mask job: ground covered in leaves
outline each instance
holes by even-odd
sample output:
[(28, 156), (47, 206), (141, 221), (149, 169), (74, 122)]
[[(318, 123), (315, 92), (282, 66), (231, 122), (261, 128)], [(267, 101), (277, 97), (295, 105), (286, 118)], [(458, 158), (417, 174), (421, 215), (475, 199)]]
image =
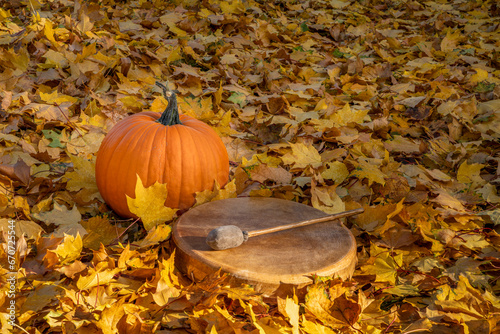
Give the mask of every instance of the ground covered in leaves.
[[(13, 332), (42, 333), (416, 333), (500, 333), (500, 217), (498, 188), (500, 180), (500, 9), (494, 0), (458, 1), (218, 1), (116, 1), (16, 0), (2, 3), (0, 10), (0, 163), (1, 284), (9, 289), (0, 292), (1, 328), (10, 328), (8, 307), (14, 303), (16, 324)], [(357, 238), (359, 263), (351, 280), (319, 277), (302, 294), (271, 300), (253, 293), (249, 287), (226, 287), (224, 277), (215, 276), (195, 284), (175, 270), (170, 243), (170, 222), (149, 225), (119, 218), (101, 200), (94, 180), (94, 162), (101, 140), (117, 121), (142, 110), (162, 111), (167, 104), (155, 82), (167, 82), (178, 91), (182, 111), (210, 124), (222, 136), (231, 160), (231, 181), (225, 188), (198, 194), (198, 203), (239, 195), (277, 197), (304, 203), (329, 213), (364, 206), (365, 213), (346, 222)], [(17, 280), (13, 291), (8, 280), (14, 275)]]

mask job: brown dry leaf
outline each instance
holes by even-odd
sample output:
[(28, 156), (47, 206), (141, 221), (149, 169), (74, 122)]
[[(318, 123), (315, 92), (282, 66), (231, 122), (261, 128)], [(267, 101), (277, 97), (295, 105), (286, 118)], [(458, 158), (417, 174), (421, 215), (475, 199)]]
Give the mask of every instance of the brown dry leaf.
[(249, 172), (251, 179), (260, 183), (263, 183), (267, 181), (271, 181), (277, 184), (290, 184), (292, 180), (293, 175), (285, 169), (281, 167), (270, 167), (264, 164), (260, 164), (253, 168)]
[(118, 228), (110, 224), (109, 220), (105, 218), (101, 217), (93, 217), (86, 221), (82, 221), (81, 224), (84, 229), (88, 232), (83, 238), (83, 246), (94, 250), (100, 249), (101, 245), (107, 245), (117, 238), (121, 232), (122, 228)]
[(20, 158), (14, 165), (0, 164), (0, 173), (14, 180), (19, 181), (26, 185), (30, 182), (30, 167)]
[(59, 287), (52, 285), (41, 284), (28, 294), (26, 300), (22, 305), (20, 312), (22, 313), (30, 311), (36, 312), (41, 310), (48, 305), (55, 299), (60, 295), (61, 291)]
[(351, 172), (351, 176), (361, 179), (368, 179), (368, 183), (370, 186), (374, 183), (378, 183), (384, 186), (385, 180), (386, 175), (382, 172), (380, 166), (375, 165), (364, 159), (360, 159), (356, 164), (356, 168)]

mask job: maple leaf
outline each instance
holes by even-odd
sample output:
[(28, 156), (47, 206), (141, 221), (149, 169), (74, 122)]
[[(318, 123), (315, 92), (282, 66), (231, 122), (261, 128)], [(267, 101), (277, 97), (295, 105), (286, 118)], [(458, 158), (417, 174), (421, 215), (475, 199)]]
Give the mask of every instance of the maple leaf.
[(89, 268), (87, 275), (82, 275), (77, 279), (76, 285), (79, 290), (89, 290), (94, 287), (99, 286), (105, 286), (113, 280), (115, 275), (122, 270), (119, 268), (99, 270), (93, 268)]
[(145, 188), (142, 181), (137, 174), (137, 178), (135, 190), (135, 198), (132, 198), (127, 195), (127, 203), (130, 211), (139, 217), (142, 221), (146, 230), (149, 230), (158, 225), (171, 220), (176, 216), (177, 209), (167, 208), (164, 204), (168, 195), (166, 184), (161, 184), (157, 182), (147, 188)]
[(334, 304), (333, 301), (328, 298), (329, 294), (327, 288), (322, 284), (316, 284), (310, 286), (307, 293), (305, 301), (305, 305), (307, 312), (311, 314), (323, 323), (327, 324), (331, 327), (336, 328), (343, 326), (343, 323), (332, 315), (331, 310)]
[(45, 284), (41, 284), (28, 294), (26, 300), (22, 305), (19, 312), (26, 312), (30, 311), (37, 312), (41, 310), (46, 306), (50, 304), (53, 300), (59, 296), (61, 292), (61, 288), (57, 286), (53, 285)]
[(62, 236), (65, 234), (69, 234), (75, 236), (78, 234), (83, 235), (87, 234), (86, 230), (78, 223), (81, 221), (81, 215), (76, 206), (74, 206), (69, 211), (65, 205), (61, 205), (56, 202), (54, 202), (53, 210), (39, 213), (34, 213), (33, 217), (48, 224), (54, 224), (58, 226), (57, 230), (52, 234), (55, 236)]
[(137, 245), (138, 246), (143, 248), (155, 245), (168, 239), (171, 235), (171, 233), (172, 229), (170, 225), (158, 225), (149, 230), (148, 233), (145, 238), (136, 243)]
[(362, 179), (367, 178), (369, 186), (375, 182), (385, 186), (385, 179), (386, 175), (382, 172), (379, 166), (372, 164), (366, 160), (360, 159), (359, 161), (355, 162), (356, 168), (351, 172), (350, 177), (356, 177)]
[(322, 165), (322, 161), (321, 157), (316, 148), (311, 145), (306, 145), (302, 143), (290, 143), (290, 147), (292, 148), (292, 153), (287, 153), (281, 157), (282, 160), (285, 165), (293, 165), (293, 168), (305, 168), (309, 166), (316, 168), (320, 167)]
[(214, 186), (213, 190), (209, 190), (209, 189), (196, 193), (195, 197), (196, 203), (195, 201), (195, 206), (197, 206), (209, 202), (224, 199), (230, 198), (234, 198), (237, 196), (236, 191), (236, 180), (234, 179), (228, 183), (221, 189), (221, 188), (217, 181), (214, 182)]
[(496, 187), (489, 183), (487, 183), (480, 189), (475, 192), (481, 194), (485, 201), (489, 202), (490, 203), (500, 203), (500, 197), (497, 193)]
[(402, 297), (409, 296), (416, 296), (420, 295), (420, 291), (417, 286), (406, 284), (401, 284), (384, 290), (385, 293), (387, 293), (399, 296), (404, 296)]
[[(280, 1), (278, 5), (261, 1), (177, 0), (149, 5), (144, 1), (118, 7), (107, 1), (92, 3), (52, 0), (50, 6), (36, 0), (0, 7), (0, 195), (1, 257), (6, 258), (11, 220), (15, 220), (16, 260), (23, 261), (18, 278), (23, 276), (35, 286), (16, 290), (19, 326), (30, 332), (40, 329), (57, 332), (72, 324), (80, 331), (89, 328), (105, 333), (135, 333), (168, 330), (207, 333), (334, 333), (443, 332), (443, 328), (459, 332), (482, 333), (494, 331), (500, 302), (495, 294), (497, 234), (499, 228), (498, 155), (500, 132), (499, 72), (490, 63), (496, 47), (493, 28), (500, 9), (494, 1), (473, 1), (379, 2), (373, 7), (342, 0), (333, 0), (314, 6), (298, 1)], [(128, 246), (111, 244), (131, 222), (104, 218), (107, 209), (95, 186), (93, 161), (106, 132), (119, 120), (146, 109), (162, 113), (168, 102), (152, 87), (157, 79), (168, 79), (170, 88), (178, 90), (180, 111), (212, 125), (228, 149), (234, 183), (197, 194), (199, 203), (241, 195), (283, 198), (304, 203), (328, 213), (363, 206), (366, 212), (350, 219), (357, 242), (361, 268), (351, 281), (317, 280), (292, 295), (274, 299), (264, 298), (248, 286), (228, 287), (229, 278), (213, 272), (203, 281), (192, 285), (176, 274), (170, 246), (171, 227), (153, 220), (162, 216), (163, 201), (154, 202), (146, 237), (139, 241), (135, 224), (121, 238)], [(92, 262), (78, 258), (80, 244), (94, 250)], [(43, 222), (61, 238), (43, 237), (37, 223)], [(161, 187), (144, 189), (150, 199), (166, 197)], [(68, 284), (59, 289), (61, 273)], [(10, 328), (2, 312), (2, 327)], [(430, 25), (414, 25), (418, 21), (429, 21)], [(21, 19), (31, 10), (31, 20)], [(137, 201), (137, 210), (148, 206)]]
[(325, 163), (326, 169), (321, 172), (321, 176), (323, 179), (332, 180), (337, 184), (343, 183), (342, 182), (348, 177), (349, 173), (349, 172), (345, 164), (339, 161), (335, 161), (333, 162), (329, 162)]
[(117, 227), (110, 224), (108, 218), (98, 217), (93, 217), (86, 221), (82, 221), (81, 224), (84, 229), (88, 232), (83, 239), (83, 245), (88, 248), (96, 250), (100, 248), (101, 244), (103, 245), (107, 245), (117, 238), (122, 228)]
[(403, 254), (400, 252), (396, 252), (393, 256), (390, 251), (380, 248), (374, 245), (371, 246), (370, 252), (375, 259), (373, 264), (366, 265), (361, 268), (363, 273), (375, 275), (377, 282), (389, 282), (390, 284), (395, 285), (397, 276), (397, 271), (403, 264)]
[(156, 288), (156, 292), (152, 296), (154, 300), (159, 306), (163, 306), (180, 296), (181, 293), (177, 287), (179, 286), (179, 282), (177, 278), (173, 273), (174, 269), (174, 265), (175, 251), (168, 260), (162, 260), (160, 267), (160, 278)]
[(458, 169), (457, 176), (457, 180), (462, 183), (466, 184), (470, 184), (471, 188), (474, 189), (486, 183), (486, 181), (480, 177), (480, 172), (484, 165), (482, 164), (469, 164), (465, 160)]
[(345, 126), (350, 123), (354, 123), (361, 124), (364, 120), (367, 115), (369, 110), (353, 110), (349, 104), (345, 104), (344, 107), (331, 116), (331, 120), (338, 126)]
[(310, 321), (305, 318), (304, 317), (301, 321), (301, 330), (308, 334), (336, 334), (337, 332), (330, 328), (325, 325), (316, 322)]
[(295, 298), (286, 297), (286, 299), (282, 299), (278, 298), (278, 307), (281, 313), (287, 317), (289, 321), (292, 326), (292, 334), (299, 334), (299, 306), (296, 300), (296, 295)]
[(312, 197), (311, 200), (313, 207), (322, 211), (329, 214), (339, 213), (340, 212), (345, 211), (345, 204), (336, 192), (336, 186), (324, 187), (317, 187), (314, 181), (311, 188), (311, 193)]
[(71, 191), (79, 191), (83, 189), (84, 194), (83, 199), (88, 202), (96, 198), (102, 199), (98, 190), (97, 185), (95, 178), (95, 161), (91, 160), (88, 160), (78, 156), (70, 155), (70, 157), (74, 167), (74, 171), (65, 173), (65, 176), (68, 180), (67, 189)]
[(241, 160), (242, 160), (241, 165), (243, 167), (249, 167), (262, 164), (265, 164), (270, 167), (279, 167), (279, 166), (282, 162), (283, 161), (279, 158), (267, 155), (267, 151), (263, 153), (257, 154), (253, 154), (250, 160), (248, 160), (243, 156)]
[(260, 164), (250, 169), (248, 172), (250, 175), (250, 179), (258, 182), (263, 183), (269, 180), (274, 182), (278, 184), (290, 184), (292, 180), (293, 176), (290, 172), (281, 167), (270, 167), (264, 164)]
[(99, 320), (94, 324), (102, 330), (103, 334), (114, 334), (119, 333), (118, 328), (118, 324), (121, 319), (126, 315), (125, 310), (123, 306), (124, 302), (123, 300), (118, 302), (111, 305), (106, 305), (101, 313)]
[(60, 265), (64, 265), (68, 263), (72, 262), (81, 256), (81, 252), (83, 248), (83, 244), (81, 236), (78, 233), (75, 237), (71, 235), (65, 235), (62, 243), (58, 245), (55, 250), (48, 250), (48, 252), (52, 252), (57, 255), (59, 259)]

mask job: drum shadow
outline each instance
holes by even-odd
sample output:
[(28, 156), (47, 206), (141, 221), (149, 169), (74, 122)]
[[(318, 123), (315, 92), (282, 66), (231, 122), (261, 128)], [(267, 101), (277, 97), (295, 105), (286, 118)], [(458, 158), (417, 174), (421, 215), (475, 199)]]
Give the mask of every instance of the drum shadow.
[(212, 247), (211, 249), (206, 243), (206, 237), (196, 236), (183, 236), (183, 240), (187, 243), (192, 250), (199, 251), (212, 251)]

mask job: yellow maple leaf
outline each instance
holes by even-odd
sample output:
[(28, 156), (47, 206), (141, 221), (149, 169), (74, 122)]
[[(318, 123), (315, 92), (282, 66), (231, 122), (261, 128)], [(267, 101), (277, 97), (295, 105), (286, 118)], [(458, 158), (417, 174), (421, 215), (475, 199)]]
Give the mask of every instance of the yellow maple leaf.
[(305, 168), (310, 165), (314, 168), (318, 168), (322, 165), (322, 161), (321, 157), (319, 153), (315, 147), (311, 145), (306, 145), (302, 143), (298, 143), (296, 144), (290, 143), (291, 149), (292, 147), (292, 152), (287, 153), (281, 157), (285, 165), (293, 165), (294, 168)]
[(76, 237), (69, 235), (65, 235), (62, 243), (58, 245), (55, 250), (48, 250), (48, 252), (54, 252), (58, 257), (61, 265), (69, 263), (75, 260), (80, 257), (81, 252), (83, 248), (83, 244), (81, 236), (77, 233)]
[(150, 110), (154, 112), (163, 112), (166, 108), (168, 104), (167, 100), (162, 96), (157, 96), (153, 102), (151, 103)]
[(143, 248), (148, 247), (152, 245), (155, 245), (163, 241), (168, 239), (171, 235), (171, 233), (172, 229), (170, 225), (158, 225), (149, 230), (148, 233), (145, 238), (136, 243), (140, 248)]
[(295, 334), (299, 334), (299, 310), (300, 308), (293, 298), (286, 298), (285, 305), (283, 312), (289, 319), (289, 321), (292, 326), (292, 333)]
[(243, 167), (247, 167), (257, 165), (266, 164), (270, 167), (277, 167), (281, 164), (282, 160), (279, 158), (267, 155), (267, 152), (262, 152), (264, 153), (254, 154), (250, 160), (248, 160), (244, 157), (242, 157), (242, 161), (241, 166)]
[(135, 199), (127, 196), (127, 203), (130, 211), (139, 217), (142, 221), (146, 230), (149, 230), (160, 224), (173, 219), (176, 215), (177, 209), (168, 208), (164, 206), (168, 193), (166, 184), (161, 184), (157, 182), (148, 188), (145, 188), (142, 181), (138, 175), (135, 190)]
[(361, 179), (367, 178), (370, 187), (373, 182), (379, 183), (385, 186), (385, 174), (381, 171), (379, 166), (372, 164), (365, 160), (359, 159), (359, 161), (352, 161), (357, 165), (355, 169), (351, 172), (351, 176), (357, 177)]
[(243, 14), (245, 10), (245, 6), (243, 2), (240, 0), (234, 0), (232, 1), (224, 1), (220, 2), (220, 6), (223, 13), (230, 14), (234, 14), (236, 15)]
[[(325, 285), (320, 283), (316, 283), (308, 287), (308, 291), (305, 300), (305, 307), (309, 313), (310, 313), (323, 323), (325, 323), (332, 327), (337, 327), (342, 324), (339, 320), (332, 316), (331, 308), (333, 307), (333, 301), (329, 298), (330, 292)], [(343, 286), (339, 289), (344, 290), (348, 289)]]
[(213, 111), (213, 107), (211, 98), (203, 98), (186, 97), (178, 99), (179, 109), (182, 110), (183, 113), (200, 120), (206, 120), (211, 119), (215, 117), (215, 115)]
[(446, 35), (441, 42), (440, 47), (441, 47), (441, 51), (446, 52), (451, 52), (456, 48), (459, 41), (461, 37), (461, 33), (460, 30), (456, 30), (452, 33), (451, 34), (451, 30), (449, 30)]
[(474, 69), (476, 72), (477, 73), (470, 76), (469, 81), (470, 82), (474, 84), (484, 81), (488, 78), (488, 73), (486, 70), (479, 68), (474, 68)]
[(394, 285), (396, 284), (397, 270), (402, 266), (403, 262), (403, 256), (402, 252), (394, 251), (394, 255), (391, 254), (389, 250), (384, 249), (372, 244), (370, 249), (370, 253), (371, 257), (375, 257), (374, 263), (365, 265), (361, 269), (364, 274), (376, 275), (376, 282), (388, 282)]
[(320, 175), (324, 178), (322, 179), (332, 180), (337, 184), (341, 183), (348, 177), (349, 173), (348, 169), (344, 163), (337, 161), (333, 161), (335, 162), (330, 162), (326, 163), (327, 168)]
[(336, 186), (324, 187), (317, 187), (313, 182), (312, 186), (311, 191), (312, 196), (311, 201), (313, 207), (322, 211), (329, 214), (333, 214), (345, 211), (345, 204), (338, 195), (335, 190)]
[(497, 193), (496, 187), (493, 185), (489, 183), (487, 183), (480, 189), (475, 192), (478, 193), (482, 195), (483, 199), (490, 203), (494, 203), (495, 204), (500, 203), (500, 197)]
[(481, 169), (485, 166), (482, 164), (476, 164), (478, 163), (469, 164), (465, 160), (460, 166), (457, 173), (457, 180), (462, 183), (466, 184), (470, 184), (472, 189), (474, 189), (478, 186), (483, 186), (486, 182), (485, 180), (481, 178), (480, 173)]
[(68, 210), (65, 205), (61, 204), (61, 205), (54, 201), (54, 205), (52, 211), (46, 211), (38, 213), (33, 213), (32, 216), (37, 219), (42, 221), (48, 224), (54, 224), (60, 226), (52, 233), (54, 237), (55, 236), (61, 236), (61, 237), (65, 234), (70, 234), (74, 236), (78, 234), (83, 235), (88, 234), (85, 230), (79, 223), (81, 219), (81, 215), (75, 204), (70, 211)]
[(221, 189), (217, 181), (215, 181), (213, 190), (206, 190), (196, 193), (195, 201), (195, 206), (197, 206), (209, 202), (224, 199), (230, 198), (234, 198), (237, 196), (236, 189), (236, 182), (235, 184), (236, 179), (234, 179), (227, 184)]
[(44, 34), (47, 39), (51, 42), (53, 46), (57, 48), (59, 45), (55, 40), (54, 36), (54, 32), (53, 28), (52, 23), (50, 20), (46, 20), (44, 26)]
[(65, 176), (68, 180), (66, 189), (70, 191), (79, 191), (86, 188), (88, 196), (85, 198), (89, 201), (96, 198), (100, 198), (100, 195), (97, 186), (95, 178), (95, 160), (88, 160), (80, 156), (70, 155), (70, 158), (72, 162), (74, 167), (74, 171), (65, 173)]
[(175, 255), (175, 250), (167, 261), (167, 259), (163, 259), (160, 264), (160, 278), (156, 288), (156, 292), (152, 294), (153, 298), (158, 305), (163, 306), (167, 304), (179, 296), (181, 292), (177, 287), (179, 287), (179, 282), (177, 277), (174, 273), (175, 267), (174, 263)]
[(331, 120), (338, 126), (345, 126), (351, 123), (355, 123), (359, 124), (363, 123), (364, 119), (367, 115), (369, 110), (352, 110), (349, 104), (345, 104), (343, 108), (339, 110), (331, 116)]

